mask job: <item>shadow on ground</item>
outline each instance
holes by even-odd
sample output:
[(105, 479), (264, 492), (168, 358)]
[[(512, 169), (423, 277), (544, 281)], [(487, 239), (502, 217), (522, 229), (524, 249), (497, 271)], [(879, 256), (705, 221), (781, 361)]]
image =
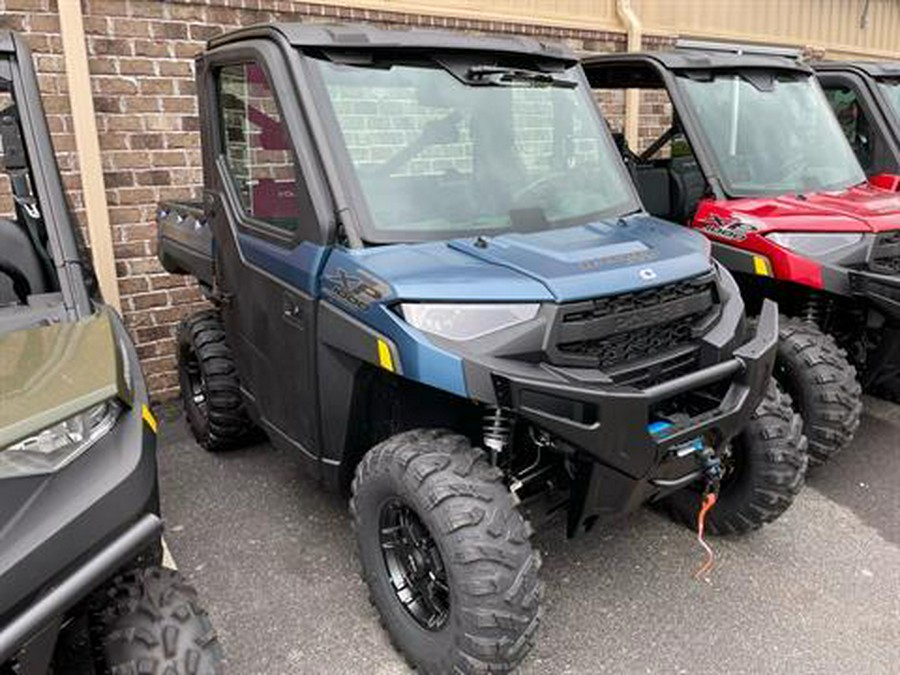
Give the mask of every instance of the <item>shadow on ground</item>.
[[(819, 470), (792, 510), (775, 524), (746, 538), (717, 540), (718, 565), (709, 583), (695, 581), (691, 575), (702, 556), (691, 534), (649, 509), (583, 538), (568, 542), (559, 530), (542, 531), (535, 540), (545, 556), (545, 616), (537, 647), (524, 664), (523, 673), (892, 673), (900, 662), (900, 551), (897, 546), (900, 512), (897, 501), (899, 408), (891, 406), (868, 418), (854, 452)], [(162, 496), (170, 546), (179, 567), (199, 585), (226, 646), (233, 675), (401, 673), (408, 672), (385, 638), (359, 576), (345, 500), (322, 489), (302, 472), (299, 459), (265, 444), (222, 455), (209, 455), (194, 444), (175, 409), (168, 410), (162, 428), (160, 457)]]

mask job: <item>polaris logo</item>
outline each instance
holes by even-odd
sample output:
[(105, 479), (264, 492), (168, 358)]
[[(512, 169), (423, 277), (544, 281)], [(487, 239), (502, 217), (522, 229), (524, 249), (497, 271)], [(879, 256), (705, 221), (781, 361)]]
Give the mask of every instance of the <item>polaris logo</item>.
[(643, 268), (638, 273), (641, 279), (645, 281), (651, 281), (657, 278), (657, 274), (653, 269), (649, 268)]

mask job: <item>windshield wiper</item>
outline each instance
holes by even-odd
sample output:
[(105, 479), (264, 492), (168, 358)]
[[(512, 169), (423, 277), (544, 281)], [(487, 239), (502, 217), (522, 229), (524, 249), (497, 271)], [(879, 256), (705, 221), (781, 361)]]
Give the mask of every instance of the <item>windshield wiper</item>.
[(483, 65), (469, 67), (465, 74), (467, 83), (478, 86), (518, 86), (573, 88), (577, 87), (577, 81), (567, 79), (545, 72), (515, 68)]

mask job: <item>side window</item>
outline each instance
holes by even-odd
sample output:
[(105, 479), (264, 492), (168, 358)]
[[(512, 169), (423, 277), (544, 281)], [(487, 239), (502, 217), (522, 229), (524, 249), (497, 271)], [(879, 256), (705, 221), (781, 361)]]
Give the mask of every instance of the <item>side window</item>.
[[(0, 218), (15, 219), (15, 209), (12, 191), (7, 173), (5, 170), (6, 164), (3, 143), (3, 138), (0, 134)], [(12, 97), (9, 91), (4, 90), (4, 86), (0, 82), (0, 116), (13, 105)]]
[(241, 202), (245, 214), (283, 231), (292, 232), (297, 230), (301, 214), (297, 194), (297, 172), (291, 149), (288, 131), (281, 118), (275, 98), (263, 69), (254, 63), (222, 67), (217, 73), (217, 84), (223, 152)]
[(834, 111), (844, 133), (851, 145), (856, 156), (866, 173), (870, 173), (873, 166), (872, 138), (870, 125), (863, 107), (855, 90), (847, 86), (836, 84), (823, 84), (823, 89), (830, 105)]

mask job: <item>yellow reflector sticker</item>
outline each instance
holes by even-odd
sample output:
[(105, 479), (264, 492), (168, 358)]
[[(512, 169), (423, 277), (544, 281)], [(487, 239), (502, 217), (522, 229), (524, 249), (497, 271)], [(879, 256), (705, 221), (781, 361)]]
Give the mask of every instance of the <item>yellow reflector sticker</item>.
[(394, 372), (394, 366), (390, 348), (388, 344), (382, 339), (378, 339), (378, 351), (379, 363), (381, 367), (389, 371)]
[(753, 257), (754, 265), (754, 269), (756, 274), (764, 276), (771, 276), (771, 273), (768, 261), (765, 257), (754, 255)]
[(157, 431), (157, 421), (151, 411), (149, 407), (145, 404), (143, 404), (142, 409), (142, 418), (154, 433), (158, 432)]

